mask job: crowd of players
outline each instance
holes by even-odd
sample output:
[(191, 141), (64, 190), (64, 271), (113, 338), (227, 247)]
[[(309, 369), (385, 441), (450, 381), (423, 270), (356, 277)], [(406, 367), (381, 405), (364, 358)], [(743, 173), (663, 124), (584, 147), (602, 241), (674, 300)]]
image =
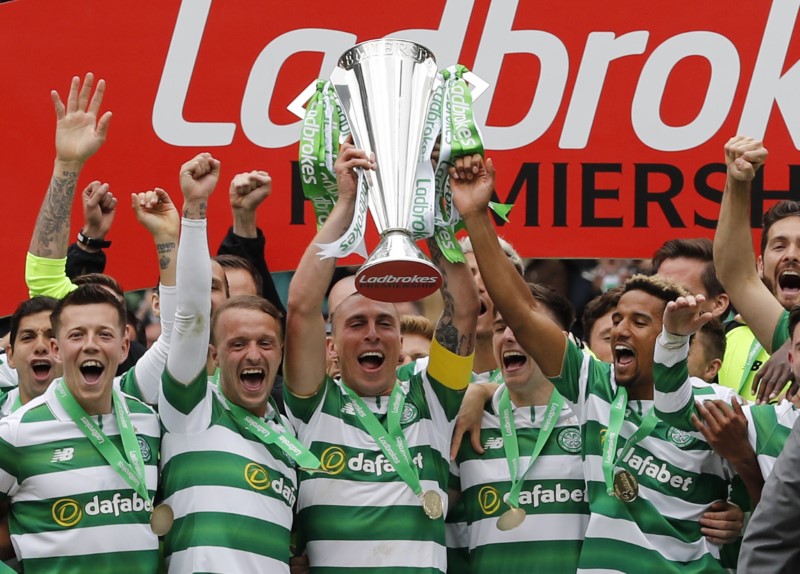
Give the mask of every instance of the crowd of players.
[(450, 263), (430, 241), (431, 258), (443, 272), (443, 311), (435, 325), (404, 306), (370, 300), (358, 294), (351, 276), (330, 287), (337, 261), (319, 258), (317, 245), (336, 241), (354, 217), (358, 170), (375, 169), (374, 159), (345, 142), (335, 163), (339, 201), (298, 262), (284, 309), (264, 260), (264, 235), (256, 226), (255, 211), (271, 192), (267, 172), (237, 174), (229, 188), (234, 223), (215, 258), (210, 257), (206, 231), (207, 202), (218, 182), (221, 162), (203, 152), (180, 167), (182, 213), (161, 188), (131, 195), (132, 209), (154, 243), (159, 275), (156, 302), (162, 332), (149, 349), (133, 349), (122, 290), (114, 279), (103, 274), (105, 240), (117, 201), (106, 183), (91, 182), (82, 193), (86, 223), (71, 247), (69, 217), (82, 168), (106, 140), (111, 114), (101, 112), (105, 83), (74, 77), (65, 102), (53, 91), (57, 119), (55, 168), (32, 235), (25, 269), (30, 295), (12, 316), (0, 407), (0, 496), (3, 500), (0, 552), (7, 568), (30, 572), (298, 572), (718, 572), (739, 567), (743, 572), (791, 571), (796, 544), (789, 536), (795, 502), (784, 492), (794, 473), (791, 457), (779, 458), (797, 417), (790, 383), (800, 366), (799, 311), (790, 311), (800, 300), (800, 203), (781, 201), (766, 216), (760, 257), (755, 257), (748, 223), (750, 183), (768, 155), (761, 142), (738, 136), (725, 145), (727, 180), (715, 241), (672, 239), (656, 253), (652, 275), (637, 275), (589, 303), (584, 314), (585, 343), (569, 335), (576, 313), (568, 300), (552, 289), (523, 281), (520, 258), (496, 233), (486, 208), (494, 190), (494, 165), (480, 156), (458, 158), (450, 170), (451, 188), (468, 235), (462, 241), (467, 263)]

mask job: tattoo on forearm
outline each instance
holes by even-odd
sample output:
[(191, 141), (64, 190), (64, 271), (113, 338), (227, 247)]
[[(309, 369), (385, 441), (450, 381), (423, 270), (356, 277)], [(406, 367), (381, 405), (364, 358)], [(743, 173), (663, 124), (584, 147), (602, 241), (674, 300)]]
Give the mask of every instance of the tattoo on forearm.
[(207, 201), (201, 201), (196, 205), (184, 206), (183, 213), (183, 217), (190, 219), (205, 219), (207, 210)]
[(165, 243), (157, 243), (156, 245), (158, 254), (163, 254), (171, 251), (176, 248), (176, 242), (167, 242)]
[(78, 172), (70, 171), (63, 171), (61, 175), (57, 175), (52, 178), (36, 223), (33, 242), (38, 244), (38, 256), (51, 257), (61, 251), (66, 251), (67, 247), (71, 208), (78, 176)]
[(164, 270), (168, 268), (171, 262), (171, 258), (165, 255), (161, 257), (160, 257), (159, 261), (160, 269)]
[[(467, 335), (460, 333), (454, 322), (454, 313), (455, 305), (454, 298), (448, 287), (447, 273), (443, 273), (443, 278), (441, 290), (444, 305), (442, 314), (437, 324), (435, 335), (437, 340), (441, 345), (452, 353), (465, 356), (473, 352), (472, 338)], [(441, 270), (443, 261), (443, 254), (434, 241), (429, 241), (429, 247), (431, 254), (431, 259)]]

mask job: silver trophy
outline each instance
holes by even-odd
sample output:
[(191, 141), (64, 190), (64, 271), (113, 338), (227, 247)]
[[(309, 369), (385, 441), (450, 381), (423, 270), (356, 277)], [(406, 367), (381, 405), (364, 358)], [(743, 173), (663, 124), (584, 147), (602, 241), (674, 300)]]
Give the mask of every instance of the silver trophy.
[(358, 44), (342, 55), (331, 80), (352, 132), (355, 146), (375, 155), (376, 170), (365, 170), (369, 209), (381, 237), (379, 244), (356, 274), (356, 286), (359, 292), (372, 299), (393, 302), (416, 300), (435, 292), (441, 286), (441, 272), (420, 250), (413, 239), (412, 216), (414, 206), (416, 173), (426, 116), (435, 88), (437, 69), (433, 54), (425, 47), (410, 41), (391, 39), (381, 39)]

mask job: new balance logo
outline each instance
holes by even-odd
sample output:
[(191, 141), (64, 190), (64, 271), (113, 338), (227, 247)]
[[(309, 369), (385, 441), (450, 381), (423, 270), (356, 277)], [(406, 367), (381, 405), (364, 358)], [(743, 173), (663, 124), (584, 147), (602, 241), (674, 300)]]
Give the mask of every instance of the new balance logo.
[(72, 459), (74, 454), (74, 448), (70, 447), (62, 448), (56, 448), (51, 459), (50, 463), (64, 462), (68, 461)]
[(493, 438), (488, 438), (484, 445), (484, 449), (496, 449), (503, 448), (503, 437), (491, 437)]

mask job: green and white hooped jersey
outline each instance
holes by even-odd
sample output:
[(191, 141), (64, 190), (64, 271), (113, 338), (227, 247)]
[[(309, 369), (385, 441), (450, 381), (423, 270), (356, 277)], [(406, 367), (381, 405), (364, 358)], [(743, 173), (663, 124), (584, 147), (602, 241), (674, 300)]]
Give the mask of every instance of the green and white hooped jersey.
[(760, 469), (765, 481), (771, 473), (776, 460), (782, 451), (785, 443), (800, 413), (789, 401), (785, 400), (776, 405), (767, 404), (761, 405), (747, 405), (742, 408), (748, 420), (748, 439), (756, 454)]
[[(420, 500), (399, 476), (370, 435), (362, 427), (355, 415), (351, 401), (334, 380), (328, 378), (315, 396), (306, 398), (295, 397), (286, 388), (284, 393), (287, 411), (300, 439), (321, 461), (328, 473), (301, 474), (297, 511), (298, 547), (308, 553), (312, 571), (331, 573), (349, 572), (400, 571), (408, 574), (446, 572), (445, 532), (443, 519), (432, 520), (425, 515)], [(472, 360), (450, 354), (439, 347), (439, 365), (433, 353), (428, 368), (399, 383), (407, 396), (400, 421), (423, 491), (436, 490), (442, 498), (446, 512), (450, 445), (455, 419), (463, 397), (463, 390), (448, 387), (439, 379), (434, 379), (433, 372), (465, 372), (460, 387), (466, 387)], [(380, 423), (385, 425), (388, 397), (361, 397)], [(466, 370), (458, 364), (469, 360)]]
[[(296, 472), (293, 465), (276, 444), (267, 446), (237, 425), (218, 387), (209, 382), (204, 368), (189, 386), (179, 384), (165, 370), (162, 380), (163, 389), (159, 411), (165, 431), (162, 441), (161, 469), (164, 500), (174, 510), (175, 522), (165, 539), (165, 551), (170, 572), (289, 572), (290, 534), (292, 523), (292, 508), (297, 496)], [(282, 434), (285, 430), (272, 419), (276, 414), (270, 408), (266, 419), (270, 428)]]
[[(577, 571), (631, 572), (631, 565), (638, 565), (650, 572), (687, 574), (725, 571), (718, 561), (719, 547), (707, 541), (700, 531), (699, 519), (714, 501), (728, 499), (729, 488), (734, 472), (727, 462), (715, 454), (699, 433), (681, 430), (660, 419), (652, 432), (644, 438), (617, 464), (616, 469), (626, 469), (636, 477), (639, 485), (638, 499), (628, 504), (607, 493), (602, 466), (602, 454), (613, 399), (617, 390), (612, 365), (598, 361), (568, 342), (561, 375), (551, 379), (579, 418), (583, 442), (584, 470), (591, 514)], [(620, 432), (619, 453), (626, 440), (637, 430), (654, 402), (630, 400)], [(721, 399), (730, 402), (732, 391), (694, 379), (691, 391), (679, 399), (693, 406), (693, 400)], [(656, 398), (661, 400), (660, 387), (656, 382)], [(653, 370), (658, 382), (658, 369)]]
[[(552, 433), (532, 468), (528, 471), (520, 494), (519, 505), (526, 513), (526, 520), (515, 529), (503, 532), (496, 528), (497, 520), (509, 507), (503, 502), (512, 486), (500, 428), (499, 399), (506, 385), (502, 385), (484, 411), (481, 426), (481, 443), (484, 448), (484, 455), (476, 454), (467, 440), (463, 442), (457, 458), (457, 468), (461, 483), (461, 499), (464, 503), (468, 523), (470, 572), (480, 572), (570, 574), (576, 571), (583, 540), (589, 520), (589, 509), (583, 473), (581, 430), (577, 419), (567, 405), (563, 407)], [(512, 404), (520, 454), (520, 468), (527, 468), (548, 406), (518, 407)]]
[[(460, 574), (468, 569), (469, 541), (468, 524), (463, 499), (459, 498), (455, 505), (449, 509), (445, 523), (445, 529), (448, 559), (448, 573), (455, 574)], [(473, 373), (469, 384), (482, 384), (490, 382), (493, 371), (481, 373)], [(450, 487), (460, 491), (460, 483), (455, 466), (455, 462), (451, 462)]]
[(4, 393), (0, 393), (0, 419), (5, 418), (22, 406), (17, 404), (19, 399), (19, 388), (15, 387)]
[[(136, 573), (157, 571), (158, 540), (149, 527), (150, 507), (108, 463), (67, 414), (55, 395), (55, 385), (51, 385), (45, 393), (0, 421), (0, 493), (11, 500), (10, 526), (12, 543), (26, 573), (48, 572), (71, 573), (103, 572)], [(160, 432), (158, 418), (152, 409), (132, 397), (124, 396), (143, 456), (147, 486), (151, 499), (156, 493)], [(111, 413), (93, 418), (118, 449), (122, 448), (115, 414)]]

